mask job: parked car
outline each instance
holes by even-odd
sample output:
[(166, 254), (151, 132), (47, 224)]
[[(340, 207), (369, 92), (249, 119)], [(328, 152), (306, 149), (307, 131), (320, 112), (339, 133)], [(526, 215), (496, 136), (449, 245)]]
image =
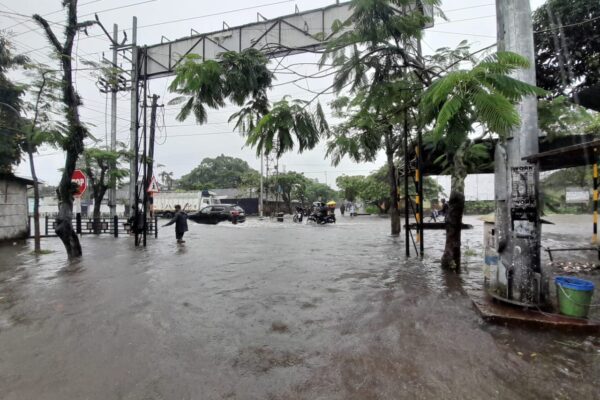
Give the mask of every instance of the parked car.
[(199, 212), (189, 215), (187, 218), (197, 223), (212, 224), (216, 224), (223, 221), (230, 221), (234, 223), (241, 223), (245, 222), (245, 213), (244, 209), (237, 205), (221, 204), (216, 205), (212, 205), (202, 208)]

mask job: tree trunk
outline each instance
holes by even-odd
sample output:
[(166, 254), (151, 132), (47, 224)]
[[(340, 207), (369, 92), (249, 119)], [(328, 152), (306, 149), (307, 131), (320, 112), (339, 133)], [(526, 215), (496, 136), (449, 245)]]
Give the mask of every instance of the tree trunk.
[(101, 214), (101, 205), (103, 198), (105, 194), (105, 190), (101, 190), (101, 191), (96, 197), (96, 193), (94, 196), (93, 219), (93, 230), (94, 234), (101, 234), (101, 226), (100, 222)]
[(56, 221), (57, 225), (55, 231), (65, 247), (67, 254), (70, 259), (80, 257), (82, 254), (81, 246), (77, 235), (72, 226), (73, 212), (72, 210), (73, 206), (72, 198), (70, 202), (59, 202), (59, 212)]
[(450, 269), (460, 273), (461, 261), (461, 239), (462, 219), (465, 205), (464, 184), (467, 173), (464, 163), (464, 157), (465, 147), (463, 144), (453, 156), (453, 167), (451, 173), (451, 185), (450, 196), (448, 204), (448, 214), (446, 217), (446, 238), (445, 247), (441, 262), (442, 269)]
[(34, 182), (33, 186), (34, 192), (34, 205), (33, 209), (34, 217), (34, 249), (35, 253), (41, 253), (41, 247), (39, 213), (39, 187), (33, 155), (33, 151), (34, 151), (32, 142), (35, 129), (39, 115), (39, 108), (40, 102), (46, 83), (46, 76), (44, 72), (42, 75), (42, 81), (37, 95), (35, 107), (35, 113), (31, 127), (31, 131), (27, 138), (27, 150), (32, 178)]
[(27, 146), (28, 150), (29, 162), (33, 181), (34, 201), (33, 207), (34, 227), (34, 250), (36, 254), (41, 252), (40, 228), (39, 213), (39, 188), (38, 181), (35, 169), (32, 147), (29, 140)]
[(63, 74), (62, 81), (62, 100), (65, 106), (65, 118), (68, 129), (68, 135), (63, 147), (66, 153), (65, 165), (58, 189), (59, 210), (57, 218), (56, 233), (63, 243), (70, 259), (80, 257), (82, 253), (81, 245), (72, 225), (73, 213), (73, 198), (74, 190), (71, 178), (76, 166), (78, 156), (82, 153), (84, 146), (84, 140), (87, 135), (87, 130), (81, 122), (78, 108), (81, 103), (73, 82), (72, 53), (74, 41), (78, 31), (94, 24), (93, 20), (78, 24), (77, 17), (77, 0), (66, 0), (62, 3), (67, 9), (67, 25), (64, 30), (65, 34), (64, 43), (60, 43), (46, 19), (37, 14), (32, 18), (41, 25), (55, 52), (59, 56)]
[(100, 169), (100, 177), (96, 176), (94, 171), (90, 164), (90, 160), (86, 158), (86, 172), (92, 188), (92, 197), (94, 200), (94, 204), (92, 217), (93, 221), (93, 234), (101, 234), (101, 228), (100, 222), (101, 212), (101, 204), (109, 188), (109, 185), (105, 184), (106, 172), (110, 166), (104, 164), (101, 160), (98, 160), (98, 165)]
[(393, 156), (393, 152), (387, 150), (388, 177), (390, 186), (391, 212), (390, 211), (391, 219), (391, 235), (399, 235), (401, 230), (400, 220), (400, 216), (398, 208), (398, 189), (396, 175), (396, 168), (394, 162)]

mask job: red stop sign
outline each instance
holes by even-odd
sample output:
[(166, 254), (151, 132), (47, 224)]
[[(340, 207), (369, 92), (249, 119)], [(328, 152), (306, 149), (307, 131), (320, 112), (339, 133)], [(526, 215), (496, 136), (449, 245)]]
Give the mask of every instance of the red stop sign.
[(77, 184), (78, 188), (76, 192), (75, 191), (75, 196), (82, 196), (85, 191), (86, 191), (87, 187), (87, 178), (85, 174), (80, 170), (75, 170), (73, 173), (72, 178), (72, 182), (76, 184)]

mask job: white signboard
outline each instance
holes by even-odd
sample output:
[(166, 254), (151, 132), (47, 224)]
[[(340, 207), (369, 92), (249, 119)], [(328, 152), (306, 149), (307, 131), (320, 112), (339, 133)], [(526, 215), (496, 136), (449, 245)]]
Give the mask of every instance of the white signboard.
[(570, 204), (577, 203), (588, 203), (590, 199), (590, 193), (588, 189), (584, 188), (572, 188), (566, 188), (566, 203)]

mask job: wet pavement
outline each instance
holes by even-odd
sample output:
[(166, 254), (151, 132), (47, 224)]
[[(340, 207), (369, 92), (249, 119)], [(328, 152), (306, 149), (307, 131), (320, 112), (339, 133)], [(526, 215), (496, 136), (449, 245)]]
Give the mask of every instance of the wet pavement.
[[(489, 325), (478, 318), (464, 289), (481, 285), (482, 225), (474, 216), (465, 219), (476, 228), (465, 232), (466, 271), (460, 279), (438, 269), (444, 233), (432, 230), (425, 234), (427, 256), (422, 260), (405, 258), (403, 239), (388, 237), (389, 219), (362, 217), (340, 219), (336, 226), (312, 226), (253, 220), (241, 225), (222, 224), (213, 226), (191, 224), (185, 246), (176, 246), (172, 229), (163, 228), (159, 240), (149, 239), (147, 249), (134, 248), (130, 238), (83, 237), (84, 257), (78, 264), (68, 265), (58, 239), (44, 239), (42, 247), (58, 251), (38, 257), (31, 256), (31, 243), (0, 247), (0, 399), (355, 399), (515, 399), (598, 399), (600, 392), (600, 338)], [(560, 225), (544, 226), (546, 240), (555, 247), (590, 239), (592, 220), (588, 217), (555, 217)]]

